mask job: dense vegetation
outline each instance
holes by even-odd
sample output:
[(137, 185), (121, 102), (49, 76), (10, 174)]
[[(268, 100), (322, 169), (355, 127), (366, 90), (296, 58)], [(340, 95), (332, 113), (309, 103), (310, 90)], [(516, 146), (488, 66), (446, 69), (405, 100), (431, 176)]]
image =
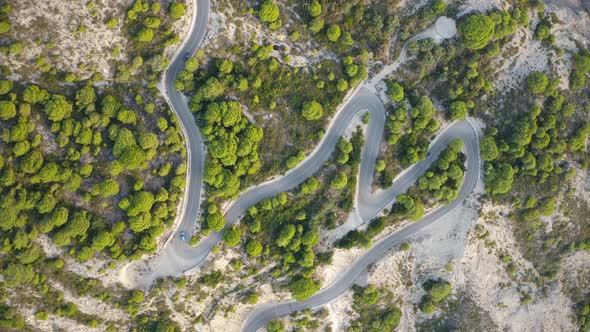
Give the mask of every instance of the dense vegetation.
[(241, 242), (247, 255), (254, 259), (277, 262), (270, 274), (279, 280), (284, 276), (290, 276), (288, 286), (295, 299), (302, 300), (317, 292), (319, 284), (309, 278), (317, 265), (329, 263), (331, 259), (331, 252), (318, 252), (316, 246), (319, 242), (321, 228), (331, 229), (342, 222), (351, 210), (353, 205), (353, 197), (356, 186), (355, 178), (360, 160), (360, 153), (363, 141), (360, 129), (353, 136), (350, 142), (342, 138), (338, 144), (331, 166), (305, 181), (293, 192), (280, 194), (273, 198), (265, 199), (249, 209), (248, 215), (241, 221), (241, 225), (227, 229), (224, 233), (224, 244), (231, 247), (237, 245)]
[[(3, 277), (2, 290), (2, 304), (6, 300), (19, 309), (32, 308), (37, 321), (63, 317), (88, 327), (96, 327), (111, 331), (126, 326), (142, 330), (167, 329), (171, 331), (177, 330), (175, 324), (165, 319), (154, 320), (146, 313), (153, 309), (143, 308), (144, 292), (126, 291), (115, 285), (106, 289), (98, 279), (77, 275), (71, 272), (72, 266), (84, 269), (84, 262), (91, 262), (101, 268), (89, 274), (98, 275), (116, 267), (118, 261), (132, 260), (156, 251), (158, 238), (174, 220), (184, 190), (186, 171), (184, 142), (176, 118), (154, 88), (168, 62), (163, 48), (179, 41), (171, 29), (171, 22), (184, 14), (184, 4), (178, 3), (137, 0), (131, 5), (124, 18), (112, 17), (104, 23), (111, 29), (120, 27), (128, 37), (127, 58), (118, 68), (113, 84), (97, 73), (83, 80), (74, 73), (61, 71), (53, 64), (52, 51), (41, 54), (36, 64), (39, 69), (28, 78), (28, 72), (14, 72), (6, 66), (0, 67), (0, 237), (4, 254), (0, 260), (0, 271)], [(121, 321), (80, 311), (68, 296), (76, 298), (87, 296), (98, 302), (112, 302), (131, 316)], [(11, 6), (0, 0), (0, 44), (4, 55), (16, 57), (19, 43), (5, 23), (10, 22)], [(2, 327), (21, 329), (28, 328), (14, 309), (1, 306)], [(92, 9), (94, 4), (90, 1), (86, 7)]]
[(433, 105), (431, 100), (426, 96), (420, 96), (410, 95), (410, 102), (406, 102), (404, 98), (404, 88), (397, 82), (390, 82), (389, 87), (389, 94), (392, 100), (400, 100), (396, 103), (400, 106), (390, 110), (386, 125), (386, 132), (387, 148), (386, 153), (383, 158), (379, 160), (376, 166), (376, 170), (378, 173), (378, 183), (381, 187), (386, 188), (390, 186), (393, 180), (395, 174), (415, 163), (424, 160), (427, 154), (430, 137), (440, 128), (440, 123), (435, 116), (436, 110)]
[[(213, 162), (207, 164), (207, 170), (224, 169), (224, 179), (217, 182), (212, 179), (207, 181), (212, 192), (212, 198), (230, 198), (246, 186), (260, 182), (269, 176), (295, 166), (289, 159), (291, 155), (301, 154), (303, 148), (317, 143), (323, 133), (324, 119), (333, 114), (349, 86), (357, 83), (352, 82), (359, 74), (359, 59), (351, 57), (346, 58), (348, 65), (342, 66), (330, 60), (324, 61), (308, 72), (286, 65), (273, 54), (273, 44), (251, 44), (249, 50), (239, 58), (211, 58), (206, 60), (202, 53), (186, 61), (186, 68), (178, 77), (175, 84), (177, 88), (188, 93), (192, 91), (191, 108), (193, 112), (201, 114), (200, 110), (207, 110), (209, 103), (236, 100), (240, 107), (235, 109), (246, 110), (252, 115), (249, 120), (242, 118), (249, 123), (240, 124), (252, 128), (232, 139), (221, 132), (219, 126), (207, 125), (202, 116), (197, 115), (203, 132), (208, 138), (206, 142), (211, 152), (221, 151), (230, 155), (236, 150), (240, 158), (237, 162), (227, 161), (223, 163), (219, 162), (219, 154), (213, 156)], [(272, 126), (266, 125), (264, 134), (260, 125), (253, 126), (251, 121), (269, 121), (258, 116), (269, 112), (280, 119), (289, 119), (288, 126)], [(282, 141), (285, 134), (296, 142), (292, 147), (283, 147), (277, 140)], [(345, 69), (352, 66), (355, 72), (348, 71), (351, 76), (344, 73)], [(221, 171), (214, 171), (213, 177)], [(216, 136), (220, 139), (208, 139)]]
[(402, 312), (393, 303), (393, 294), (384, 289), (380, 289), (372, 285), (364, 287), (353, 285), (353, 307), (359, 317), (351, 322), (348, 331), (350, 332), (371, 331), (392, 331), (396, 329), (400, 323)]
[(455, 45), (452, 40), (439, 45), (428, 39), (408, 42), (408, 54), (417, 56), (406, 67), (403, 81), (388, 81), (388, 93), (392, 102), (389, 111), (389, 118), (386, 124), (388, 148), (383, 156), (383, 165), (377, 168), (379, 183), (382, 187), (388, 187), (395, 175), (404, 168), (423, 159), (427, 152), (429, 137), (440, 128), (440, 123), (437, 117), (436, 110), (428, 96), (423, 95), (421, 91), (433, 91), (438, 100), (443, 100), (442, 106), (447, 110), (444, 115), (449, 120), (464, 119), (474, 107), (477, 99), (493, 93), (493, 88), (490, 80), (486, 78), (490, 70), (486, 67), (493, 58), (499, 54), (499, 48), (516, 30), (519, 24), (525, 25), (529, 22), (526, 11), (517, 8), (511, 11), (493, 12), (487, 15), (481, 14), (470, 15), (459, 22), (460, 42)]
[[(298, 116), (301, 128), (307, 132), (315, 129), (317, 133), (321, 133), (322, 123), (313, 124), (328, 112), (333, 113), (343, 92), (338, 92), (335, 87), (323, 86), (315, 91), (292, 85), (292, 80), (288, 81), (291, 90), (298, 91), (291, 100), (274, 99), (287, 87), (287, 81), (281, 84), (270, 78), (278, 73), (279, 77), (290, 77), (292, 69), (277, 62), (276, 58), (270, 58), (269, 53), (273, 48), (269, 46), (256, 46), (246, 65), (226, 59), (209, 60), (209, 65), (193, 75), (189, 69), (197, 70), (197, 64), (202, 58), (202, 54), (187, 60), (186, 78), (183, 73), (176, 83), (179, 88), (199, 86), (191, 98), (191, 110), (195, 112), (210, 153), (211, 159), (206, 162), (205, 181), (209, 186), (209, 197), (214, 203), (209, 205), (206, 229), (218, 231), (224, 226), (223, 218), (216, 204), (223, 199), (234, 198), (240, 190), (254, 180), (248, 178), (258, 173), (261, 167), (258, 150), (259, 142), (273, 145), (273, 149), (278, 148), (275, 141), (263, 141), (265, 136), (261, 127), (253, 124), (243, 115), (242, 110), (247, 107), (251, 113), (262, 109), (259, 104), (266, 105), (271, 109), (281, 109), (287, 112), (291, 106), (283, 103), (306, 100), (296, 108), (301, 108)], [(280, 155), (274, 157), (285, 162), (267, 167), (265, 175), (269, 175), (268, 170), (274, 170), (292, 168), (303, 158), (303, 153), (299, 150), (297, 158), (291, 157), (283, 151)], [(237, 95), (239, 100), (247, 104), (243, 105), (236, 101), (226, 101), (230, 95)], [(318, 139), (321, 135), (310, 135), (307, 139), (314, 138)], [(322, 89), (333, 92), (319, 94)], [(339, 181), (344, 182), (342, 176)]]
[[(5, 250), (34, 250), (35, 244), (29, 243), (42, 233), (50, 234), (56, 245), (73, 247), (70, 253), (83, 262), (104, 249), (113, 259), (138, 258), (143, 253), (156, 250), (156, 237), (163, 232), (165, 224), (171, 224), (183, 189), (185, 166), (178, 161), (184, 149), (178, 127), (170, 117), (171, 113), (161, 116), (154, 103), (122, 103), (115, 90), (98, 95), (91, 85), (84, 86), (68, 97), (57, 93), (53, 94), (35, 85), (24, 87), (15, 84), (14, 91), (6, 94), (0, 104), (3, 132), (1, 149), (3, 164), (1, 176), (2, 200), (0, 216), (4, 238), (12, 240)], [(29, 239), (23, 242), (16, 239), (28, 234)], [(130, 241), (129, 232), (137, 234)]]
[(372, 239), (384, 231), (386, 227), (401, 220), (408, 219), (415, 222), (421, 219), (425, 212), (425, 207), (433, 207), (439, 204), (448, 204), (456, 199), (464, 178), (465, 157), (461, 152), (463, 143), (459, 138), (450, 142), (448, 147), (442, 151), (429, 170), (419, 178), (416, 184), (409, 189), (407, 193), (398, 195), (388, 216), (379, 217), (371, 221), (365, 230), (353, 230), (349, 232), (336, 243), (337, 247), (349, 249), (356, 246), (371, 247)]

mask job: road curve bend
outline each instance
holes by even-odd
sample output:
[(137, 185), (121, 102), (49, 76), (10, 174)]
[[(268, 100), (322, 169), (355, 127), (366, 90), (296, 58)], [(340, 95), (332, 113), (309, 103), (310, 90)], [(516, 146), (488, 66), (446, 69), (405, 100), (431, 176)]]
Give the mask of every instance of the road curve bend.
[[(461, 138), (464, 143), (464, 150), (467, 156), (465, 178), (457, 199), (449, 205), (437, 209), (418, 222), (411, 224), (377, 243), (363, 255), (329, 287), (303, 302), (292, 301), (261, 306), (252, 311), (242, 327), (243, 331), (255, 331), (264, 326), (272, 319), (308, 308), (318, 307), (334, 299), (348, 289), (359, 274), (369, 265), (378, 261), (388, 251), (431, 224), (461, 204), (474, 188), (480, 174), (479, 144), (476, 129), (466, 120), (451, 123), (440, 131), (429, 147), (429, 154), (424, 161), (414, 165), (396, 179), (390, 188), (376, 193), (372, 193), (373, 174), (386, 119), (384, 107), (369, 85), (359, 87), (334, 115), (322, 140), (310, 155), (294, 169), (276, 179), (251, 188), (241, 194), (225, 211), (226, 227), (230, 227), (242, 217), (249, 207), (262, 200), (294, 188), (318, 171), (330, 157), (338, 141), (358, 112), (369, 112), (371, 116), (365, 132), (366, 136), (362, 152), (357, 193), (357, 212), (362, 220), (367, 221), (379, 214), (422, 175), (453, 138)], [(176, 235), (182, 231), (191, 235), (199, 219), (205, 155), (203, 142), (194, 118), (189, 109), (187, 98), (173, 87), (174, 78), (183, 70), (186, 55), (193, 55), (206, 35), (211, 0), (193, 0), (193, 20), (187, 37), (175, 55), (171, 64), (165, 74), (163, 92), (170, 106), (179, 119), (187, 143), (187, 182), (183, 201), (175, 230), (160, 252), (150, 259), (131, 263), (124, 268), (121, 274), (121, 281), (128, 287), (148, 287), (159, 277), (180, 275), (201, 265), (213, 248), (221, 239), (221, 232), (212, 233), (193, 247)], [(403, 51), (398, 60), (392, 66), (396, 66), (405, 61), (406, 55)]]
[(206, 34), (210, 12), (210, 0), (193, 0), (193, 14), (190, 28), (185, 39), (174, 55), (170, 65), (163, 75), (163, 84), (159, 87), (170, 107), (178, 118), (186, 142), (187, 158), (187, 166), (186, 185), (183, 199), (173, 233), (167, 240), (163, 248), (153, 257), (143, 260), (133, 262), (124, 267), (121, 273), (121, 282), (128, 287), (148, 287), (155, 279), (168, 275), (178, 275), (186, 271), (178, 268), (185, 265), (178, 253), (183, 251), (190, 247), (185, 241), (181, 241), (177, 234), (182, 231), (190, 235), (193, 231), (199, 218), (203, 183), (202, 179), (204, 168), (205, 153), (204, 146), (199, 129), (188, 106), (188, 99), (174, 87), (174, 80), (184, 68), (187, 55), (193, 55), (200, 46)]
[[(273, 319), (306, 309), (318, 308), (333, 300), (350, 288), (357, 276), (370, 265), (377, 262), (390, 250), (398, 246), (405, 241), (441, 218), (460, 205), (474, 189), (480, 176), (481, 164), (479, 153), (479, 140), (477, 131), (468, 120), (462, 120), (451, 124), (443, 129), (431, 144), (427, 159), (420, 163), (416, 164), (400, 177), (396, 179), (390, 188), (377, 194), (371, 194), (370, 189), (375, 159), (367, 163), (367, 159), (363, 159), (359, 176), (362, 183), (359, 187), (359, 208), (361, 216), (365, 221), (364, 216), (373, 216), (394, 200), (396, 196), (406, 191), (428, 168), (450, 141), (455, 138), (461, 138), (465, 144), (463, 150), (467, 157), (465, 179), (457, 198), (448, 205), (440, 207), (427, 215), (419, 221), (410, 224), (373, 245), (370, 249), (361, 256), (329, 286), (303, 302), (292, 301), (263, 305), (255, 308), (247, 317), (242, 327), (242, 331), (253, 332), (263, 327)], [(378, 146), (379, 141), (370, 141), (373, 133), (368, 130), (369, 136), (362, 152), (363, 158), (367, 156), (374, 157), (374, 144)]]

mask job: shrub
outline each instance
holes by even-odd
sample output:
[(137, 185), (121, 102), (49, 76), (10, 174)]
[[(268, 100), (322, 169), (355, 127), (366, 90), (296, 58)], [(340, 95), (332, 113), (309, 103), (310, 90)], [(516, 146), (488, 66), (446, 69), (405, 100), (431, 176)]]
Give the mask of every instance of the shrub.
[(431, 301), (426, 300), (428, 301), (423, 301), (420, 305), (420, 310), (425, 314), (429, 315), (435, 312), (436, 310), (436, 305)]

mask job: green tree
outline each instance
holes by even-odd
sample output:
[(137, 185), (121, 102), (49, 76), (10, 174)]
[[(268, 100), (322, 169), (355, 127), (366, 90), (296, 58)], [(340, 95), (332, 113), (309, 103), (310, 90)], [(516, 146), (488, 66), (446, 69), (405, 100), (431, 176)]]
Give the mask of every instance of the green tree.
[(52, 194), (45, 194), (37, 204), (37, 209), (40, 214), (45, 214), (51, 212), (55, 207), (57, 203), (57, 201), (56, 197)]
[(537, 94), (544, 93), (547, 89), (548, 83), (549, 85), (549, 80), (547, 76), (543, 73), (538, 71), (529, 75), (527, 79), (527, 83), (529, 90), (533, 93)]
[(35, 318), (39, 320), (44, 321), (48, 319), (48, 315), (46, 311), (45, 311), (42, 310), (35, 313)]
[(0, 228), (3, 230), (7, 231), (11, 229), (16, 225), (17, 219), (17, 213), (16, 209), (12, 208), (8, 208), (0, 207)]
[(145, 132), (140, 132), (137, 140), (140, 147), (145, 150), (151, 149), (155, 149), (157, 148), (159, 144), (159, 140), (157, 135), (153, 133)]
[(400, 194), (396, 199), (396, 201), (393, 205), (391, 211), (391, 215), (398, 217), (406, 217), (411, 220), (416, 221), (420, 219), (424, 214), (424, 208), (420, 200), (414, 198), (408, 195), (404, 194)]
[(41, 258), (41, 250), (37, 244), (33, 244), (26, 248), (24, 249), (18, 253), (16, 257), (20, 263), (25, 264), (30, 264), (35, 262), (40, 256)]
[(309, 177), (301, 186), (301, 193), (306, 195), (314, 192), (317, 191), (318, 187), (319, 187), (319, 183), (317, 179), (313, 177)]
[(587, 137), (590, 133), (590, 122), (586, 122), (583, 126), (576, 129), (572, 135), (569, 140), (568, 145), (569, 150), (574, 152), (579, 151), (585, 149), (586, 145)]
[(311, 17), (316, 17), (322, 14), (322, 7), (320, 3), (316, 0), (313, 0), (309, 5), (307, 10)]
[(340, 38), (341, 34), (341, 30), (340, 26), (335, 24), (336, 25), (332, 25), (327, 29), (326, 34), (326, 35), (330, 41), (335, 42)]
[(539, 204), (539, 211), (542, 215), (546, 216), (550, 216), (555, 212), (556, 206), (556, 201), (554, 197), (550, 197), (550, 198), (543, 199)]
[[(146, 213), (142, 213), (138, 215), (130, 217), (128, 221), (129, 227), (133, 232), (138, 233), (146, 230), (152, 226), (153, 219), (151, 214), (147, 212)], [(146, 236), (141, 240), (147, 240), (150, 238)]]
[(220, 231), (224, 228), (225, 224), (225, 219), (223, 215), (218, 211), (209, 214), (206, 219), (208, 228), (214, 231)]
[(128, 216), (132, 217), (140, 215), (140, 214), (149, 212), (154, 204), (155, 200), (154, 196), (151, 192), (145, 191), (139, 191), (129, 197), (129, 205), (126, 211)]
[(123, 109), (118, 112), (116, 117), (118, 121), (119, 121), (125, 124), (131, 124), (135, 125), (137, 121), (137, 116), (136, 112), (130, 109)]
[(0, 21), (0, 34), (2, 34), (6, 33), (10, 31), (11, 25), (9, 21)]
[(305, 119), (309, 121), (318, 120), (323, 116), (323, 108), (321, 104), (314, 100), (315, 101), (308, 101), (303, 104), (302, 114)]
[(480, 144), (480, 148), (482, 159), (485, 161), (492, 161), (498, 158), (500, 154), (500, 152), (497, 145), (496, 144), (493, 136), (486, 135), (481, 141)]
[(16, 286), (20, 284), (30, 282), (34, 277), (34, 272), (31, 265), (25, 265), (10, 263), (6, 268), (2, 270), (2, 274), (4, 277), (4, 281), (8, 287), (12, 287)]
[(119, 193), (119, 184), (116, 180), (112, 179), (107, 179), (102, 182), (96, 185), (98, 190), (102, 196), (106, 198), (107, 197), (113, 196)]
[(107, 247), (111, 247), (115, 242), (115, 239), (111, 233), (107, 231), (100, 231), (99, 233), (95, 235), (92, 239), (92, 249), (98, 251), (102, 250)]
[(298, 276), (293, 279), (289, 285), (290, 290), (292, 295), (295, 300), (299, 301), (303, 301), (310, 297), (318, 291), (320, 287), (320, 284), (316, 282), (312, 279), (308, 277)]
[(324, 24), (324, 20), (322, 17), (318, 16), (311, 20), (311, 21), (309, 24), (309, 28), (313, 33), (317, 33), (323, 29), (325, 22)]
[(24, 90), (22, 100), (30, 104), (35, 104), (39, 102), (43, 102), (49, 98), (49, 93), (45, 90), (40, 89), (38, 86), (34, 85), (30, 85)]
[(474, 14), (469, 16), (459, 24), (459, 30), (464, 45), (468, 48), (475, 50), (485, 47), (494, 34), (495, 22), (488, 16), (481, 14)]
[(426, 128), (430, 122), (435, 112), (435, 110), (431, 100), (425, 96), (421, 96), (416, 105), (410, 109), (410, 115), (414, 122), (414, 128), (417, 130), (422, 130)]
[(348, 183), (348, 176), (343, 172), (338, 172), (334, 178), (331, 183), (331, 188), (337, 190), (339, 190), (345, 188)]
[(395, 82), (388, 86), (388, 93), (391, 100), (397, 103), (398, 103), (404, 100), (405, 96), (404, 89), (399, 83)]
[(438, 1), (436, 1), (432, 6), (432, 8), (436, 14), (436, 15), (440, 15), (443, 14), (446, 8), (446, 5), (444, 1), (440, 0)]
[(261, 243), (255, 239), (251, 239), (247, 242), (246, 247), (246, 251), (249, 256), (255, 257), (260, 255), (262, 251), (263, 247)]
[(282, 247), (286, 247), (293, 238), (295, 234), (296, 230), (296, 229), (295, 225), (291, 224), (290, 224), (285, 227), (282, 228), (276, 240), (276, 242), (277, 246)]
[(340, 91), (342, 92), (348, 89), (348, 85), (349, 86), (347, 81), (341, 78), (337, 80), (337, 84), (336, 84), (338, 91)]
[(10, 80), (0, 80), (0, 95), (4, 95), (9, 93), (13, 88), (13, 82)]
[(232, 226), (224, 231), (223, 235), (223, 239), (226, 245), (231, 246), (229, 247), (234, 247), (240, 243), (241, 239), (241, 230), (236, 226)]
[(114, 29), (116, 28), (118, 24), (118, 20), (117, 19), (113, 17), (114, 18), (109, 18), (105, 23), (108, 28), (110, 29)]
[(258, 295), (254, 292), (252, 292), (248, 294), (245, 300), (246, 300), (246, 303), (253, 305), (257, 303), (258, 301)]
[(150, 16), (146, 18), (145, 17), (144, 24), (145, 27), (154, 29), (159, 27), (161, 25), (161, 21), (158, 17), (152, 16)]
[(192, 72), (196, 71), (199, 67), (199, 59), (196, 57), (192, 57), (185, 61), (185, 70), (191, 72)]
[(94, 90), (92, 86), (88, 85), (86, 85), (86, 86), (76, 92), (76, 105), (84, 107), (95, 102), (96, 100), (96, 95)]
[(172, 3), (169, 8), (170, 16), (174, 19), (180, 19), (184, 14), (186, 9), (184, 4), (182, 3), (174, 2), (176, 3)]
[(54, 228), (59, 227), (63, 225), (68, 221), (69, 211), (66, 207), (57, 207), (53, 211), (49, 217), (47, 217), (41, 222), (40, 229), (43, 233), (47, 233), (51, 232)]
[(450, 283), (444, 280), (439, 280), (439, 281), (427, 283), (425, 287), (431, 299), (435, 302), (439, 302), (449, 296), (452, 290), (452, 287)]
[(30, 152), (23, 157), (20, 162), (20, 166), (22, 171), (27, 174), (34, 174), (40, 169), (43, 164), (43, 156), (40, 152), (35, 150)]
[(436, 307), (436, 306), (432, 301), (428, 300), (424, 300), (420, 305), (420, 309), (424, 314), (429, 315), (435, 312), (437, 308)]
[(345, 67), (346, 72), (349, 77), (353, 77), (357, 75), (359, 67), (355, 64), (350, 64)]
[(260, 18), (263, 22), (271, 23), (277, 21), (279, 17), (280, 13), (278, 5), (273, 1), (271, 0), (267, 0), (261, 4), (260, 8), (258, 13)]
[(135, 145), (131, 145), (123, 149), (119, 157), (119, 160), (123, 166), (130, 170), (138, 169), (143, 167), (145, 162), (145, 153), (139, 147)]
[(224, 87), (220, 81), (214, 77), (210, 77), (205, 83), (198, 91), (198, 95), (202, 96), (203, 99), (208, 100), (212, 100), (222, 95), (224, 91)]
[(487, 192), (494, 195), (503, 194), (507, 193), (511, 189), (513, 181), (514, 170), (510, 164), (502, 163), (496, 166), (490, 166), (486, 172), (484, 180)]
[(16, 105), (11, 101), (0, 101), (0, 120), (6, 121), (11, 119), (16, 116)]
[(220, 73), (224, 74), (228, 74), (232, 72), (233, 68), (233, 63), (231, 60), (227, 59), (224, 59), (220, 61), (218, 67)]
[(453, 120), (464, 119), (468, 114), (468, 110), (465, 102), (461, 101), (456, 101), (452, 102), (449, 109), (450, 117)]
[(150, 28), (146, 27), (144, 27), (138, 32), (137, 39), (140, 42), (147, 43), (152, 41), (154, 37), (154, 30)]
[(22, 42), (16, 41), (9, 45), (9, 54), (12, 55), (17, 55), (22, 54), (22, 53), (24, 50), (24, 45)]
[(53, 95), (48, 102), (44, 105), (44, 111), (48, 116), (49, 120), (54, 121), (61, 121), (65, 119), (70, 117), (73, 109), (72, 105), (64, 96), (60, 95)]
[(269, 322), (266, 328), (268, 332), (284, 332), (285, 330), (284, 324), (279, 320), (273, 320)]

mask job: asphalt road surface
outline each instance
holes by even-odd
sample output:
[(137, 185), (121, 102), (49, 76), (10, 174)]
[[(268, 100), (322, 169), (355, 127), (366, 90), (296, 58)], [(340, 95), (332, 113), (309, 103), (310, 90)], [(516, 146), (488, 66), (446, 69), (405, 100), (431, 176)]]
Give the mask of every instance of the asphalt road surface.
[[(370, 265), (377, 262), (392, 249), (398, 246), (460, 205), (473, 190), (480, 175), (479, 143), (476, 130), (468, 121), (464, 120), (452, 124), (444, 129), (432, 143), (426, 160), (417, 164), (396, 180), (390, 188), (376, 195), (370, 194), (370, 182), (372, 175), (375, 158), (365, 165), (361, 165), (359, 200), (359, 206), (361, 216), (371, 216), (380, 211), (393, 200), (399, 194), (405, 192), (430, 165), (453, 138), (461, 138), (464, 143), (464, 152), (467, 156), (466, 165), (465, 180), (456, 199), (451, 204), (438, 208), (419, 221), (411, 224), (392, 234), (374, 245), (354, 262), (336, 281), (304, 302), (291, 301), (275, 304), (270, 304), (257, 307), (248, 316), (242, 327), (242, 331), (253, 332), (263, 327), (270, 321), (276, 318), (306, 309), (312, 309), (320, 307), (336, 298), (350, 288), (357, 277), (362, 272)], [(367, 141), (363, 151), (363, 158), (367, 156), (374, 158), (373, 150), (377, 150), (373, 145), (376, 141)], [(369, 137), (373, 137), (373, 133), (368, 130)], [(364, 164), (368, 159), (362, 159)]]
[[(395, 180), (390, 188), (374, 193), (371, 189), (375, 164), (386, 120), (384, 105), (368, 86), (361, 86), (338, 110), (321, 141), (312, 153), (294, 169), (275, 179), (251, 188), (240, 195), (225, 211), (226, 227), (230, 227), (244, 215), (248, 208), (262, 200), (294, 188), (318, 171), (331, 156), (338, 141), (358, 112), (370, 112), (371, 116), (366, 131), (365, 143), (362, 150), (357, 197), (357, 213), (362, 220), (369, 221), (395, 200), (398, 195), (405, 192), (428, 168), (453, 138), (461, 138), (464, 143), (464, 151), (467, 155), (465, 179), (457, 199), (449, 205), (442, 207), (377, 243), (361, 257), (330, 286), (302, 303), (293, 301), (261, 306), (251, 312), (241, 330), (254, 331), (263, 327), (272, 319), (308, 308), (320, 307), (349, 289), (356, 278), (369, 265), (378, 261), (389, 251), (437, 220), (461, 204), (474, 188), (480, 173), (479, 145), (476, 130), (467, 120), (455, 122), (442, 129), (431, 143), (427, 159), (411, 167)], [(194, 18), (188, 35), (165, 74), (163, 91), (171, 107), (179, 118), (187, 145), (187, 185), (176, 229), (161, 251), (149, 259), (129, 264), (122, 272), (122, 282), (131, 287), (148, 287), (157, 278), (167, 276), (177, 276), (200, 266), (221, 238), (221, 232), (212, 233), (192, 248), (188, 242), (200, 216), (205, 151), (199, 130), (189, 109), (187, 98), (174, 88), (173, 83), (179, 72), (183, 70), (186, 58), (196, 52), (206, 34), (210, 7), (209, 0), (194, 0)], [(188, 236), (183, 242), (179, 235), (183, 230)], [(403, 51), (398, 63), (406, 59)]]
[[(187, 172), (185, 193), (174, 233), (166, 242), (163, 248), (157, 255), (146, 260), (134, 262), (126, 266), (122, 272), (121, 281), (129, 287), (147, 287), (157, 278), (169, 275), (180, 275), (191, 265), (189, 240), (199, 218), (201, 198), (203, 185), (202, 179), (204, 167), (205, 151), (199, 129), (188, 106), (188, 100), (182, 93), (175, 89), (173, 84), (176, 77), (184, 68), (184, 64), (188, 56), (192, 56), (199, 47), (206, 34), (210, 11), (210, 0), (193, 0), (193, 18), (190, 29), (186, 38), (176, 53), (169, 67), (165, 72), (161, 89), (171, 108), (178, 117), (187, 146)], [(183, 230), (187, 236), (187, 241), (182, 241), (179, 235)]]

